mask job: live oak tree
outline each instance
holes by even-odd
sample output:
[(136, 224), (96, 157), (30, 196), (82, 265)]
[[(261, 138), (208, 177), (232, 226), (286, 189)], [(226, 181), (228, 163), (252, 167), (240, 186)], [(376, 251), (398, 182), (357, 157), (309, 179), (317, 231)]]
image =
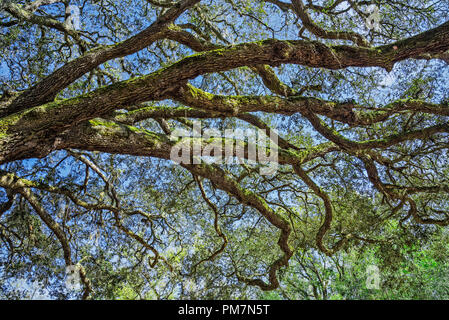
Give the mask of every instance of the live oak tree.
[[(3, 289), (13, 294), (11, 279), (33, 276), (55, 297), (67, 297), (64, 267), (77, 265), (82, 290), (74, 296), (88, 298), (253, 297), (256, 287), (268, 292), (280, 286), (279, 276), (299, 252), (317, 252), (331, 258), (340, 251), (375, 245), (392, 246), (398, 239), (387, 230), (413, 229), (412, 235), (418, 237), (420, 228), (449, 225), (448, 106), (449, 37), (448, 2), (435, 0), (385, 1), (334, 0), (324, 1), (234, 1), (166, 0), (88, 1), (51, 0), (15, 1), (1, 0), (1, 23), (0, 177), (1, 195), (0, 230)], [(191, 129), (194, 120), (201, 120), (204, 128), (278, 130), (278, 171), (271, 175), (260, 175), (260, 164), (174, 164), (169, 157), (176, 142), (169, 135), (177, 128)], [(366, 21), (373, 18), (368, 8), (374, 4), (379, 10), (379, 26), (370, 29)]]

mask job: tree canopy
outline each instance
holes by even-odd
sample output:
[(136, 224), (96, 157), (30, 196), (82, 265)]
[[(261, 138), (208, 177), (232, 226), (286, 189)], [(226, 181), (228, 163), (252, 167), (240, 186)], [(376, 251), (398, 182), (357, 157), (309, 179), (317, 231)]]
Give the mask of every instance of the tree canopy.
[[(435, 289), (437, 280), (447, 278), (447, 238), (449, 186), (449, 81), (449, 2), (440, 0), (385, 1), (381, 0), (271, 0), (267, 1), (231, 0), (26, 0), (22, 1), (0, 0), (0, 285), (3, 297), (24, 297), (14, 286), (27, 278), (27, 290), (44, 290), (47, 298), (139, 298), (381, 298), (449, 296), (445, 285)], [(257, 145), (269, 154), (276, 152), (276, 171), (262, 175), (265, 165), (250, 158), (251, 139), (224, 136), (224, 131), (233, 129), (276, 132), (269, 147)], [(212, 140), (221, 147), (227, 142), (245, 147), (243, 154), (231, 153), (234, 161), (212, 162), (204, 152)], [(358, 288), (364, 280), (366, 265), (379, 266), (388, 295)], [(198, 135), (183, 138), (196, 161), (177, 163), (171, 160), (180, 140), (172, 137), (178, 129), (197, 130)], [(79, 289), (67, 285), (67, 276), (79, 279)], [(220, 137), (203, 135), (208, 128), (222, 133)], [(404, 283), (416, 291), (404, 292)], [(419, 277), (406, 278), (413, 271)]]

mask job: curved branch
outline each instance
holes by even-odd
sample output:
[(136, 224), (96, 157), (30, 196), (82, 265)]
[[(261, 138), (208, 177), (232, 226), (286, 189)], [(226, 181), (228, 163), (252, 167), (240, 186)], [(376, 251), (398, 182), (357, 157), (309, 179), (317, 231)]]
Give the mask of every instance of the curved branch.
[(314, 23), (302, 1), (303, 0), (292, 0), (292, 5), (293, 9), (298, 16), (301, 20), (306, 28), (313, 34), (321, 38), (328, 39), (345, 40), (349, 40), (355, 43), (360, 46), (364, 47), (368, 47), (370, 46), (367, 40), (363, 37), (357, 33), (353, 32), (341, 32), (329, 31), (325, 30)]
[(333, 218), (333, 210), (331, 201), (329, 197), (307, 174), (299, 165), (292, 165), (295, 172), (301, 179), (317, 196), (321, 198), (324, 204), (325, 210), (325, 216), (324, 220), (317, 233), (316, 238), (316, 242), (319, 249), (328, 256), (332, 255), (341, 249), (348, 241), (352, 236), (351, 234), (345, 235), (330, 248), (326, 247), (323, 242), (324, 238), (329, 230), (331, 229), (331, 225)]
[(58, 93), (83, 75), (105, 62), (114, 58), (118, 58), (140, 51), (162, 37), (161, 32), (176, 19), (186, 10), (201, 1), (199, 0), (184, 0), (171, 7), (168, 11), (147, 28), (138, 34), (122, 42), (116, 44), (94, 49), (86, 53), (82, 56), (68, 63), (51, 74), (34, 86), (25, 91), (14, 100), (12, 104), (8, 106), (6, 110), (2, 110), (1, 115), (9, 114), (30, 108), (53, 100)]
[[(19, 178), (15, 174), (4, 171), (0, 171), (0, 186), (6, 189), (14, 190), (25, 198), (48, 228), (52, 231), (60, 243), (62, 247), (64, 259), (66, 266), (70, 266), (73, 265), (71, 255), (71, 250), (69, 242), (64, 232), (61, 227), (50, 215), (41, 204), (39, 200), (31, 190), (29, 181)], [(84, 268), (80, 268), (80, 276), (84, 286), (83, 299), (88, 299), (90, 294), (93, 290), (85, 272)]]

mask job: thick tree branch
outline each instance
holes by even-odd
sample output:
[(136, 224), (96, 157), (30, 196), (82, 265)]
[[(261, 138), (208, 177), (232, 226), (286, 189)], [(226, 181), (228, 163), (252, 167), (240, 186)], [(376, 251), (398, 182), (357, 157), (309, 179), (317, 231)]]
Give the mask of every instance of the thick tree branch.
[(58, 93), (83, 75), (105, 62), (112, 59), (122, 57), (137, 52), (150, 45), (155, 41), (161, 38), (161, 32), (185, 11), (192, 6), (201, 1), (199, 0), (185, 0), (176, 4), (146, 29), (138, 34), (122, 42), (109, 46), (97, 48), (86, 53), (82, 56), (68, 63), (51, 74), (34, 86), (24, 92), (9, 105), (6, 110), (2, 110), (1, 115), (9, 114), (30, 108), (53, 100)]
[(355, 43), (360, 46), (366, 47), (370, 46), (367, 40), (360, 35), (354, 32), (341, 32), (329, 31), (325, 30), (314, 23), (302, 1), (303, 0), (292, 0), (292, 6), (295, 12), (301, 20), (306, 28), (313, 34), (321, 38), (328, 39), (345, 40), (349, 40)]
[[(416, 36), (388, 45), (375, 48), (359, 48), (347, 46), (328, 46), (317, 42), (268, 40), (254, 43), (247, 43), (197, 54), (183, 59), (175, 64), (146, 76), (99, 89), (89, 95), (89, 103), (92, 107), (98, 98), (105, 98), (106, 93), (111, 104), (117, 104), (121, 99), (121, 105), (153, 100), (163, 96), (170, 90), (185, 81), (207, 73), (224, 71), (243, 66), (254, 66), (264, 64), (275, 66), (288, 63), (297, 64), (313, 67), (333, 69), (340, 69), (348, 67), (368, 67), (377, 66), (391, 70), (395, 62), (411, 58), (418, 58), (424, 54), (437, 54), (449, 50), (449, 21), (445, 24)], [(156, 22), (142, 33), (120, 44), (110, 47), (91, 52), (59, 69), (34, 87), (20, 95), (7, 107), (3, 115), (43, 103), (52, 99), (56, 93), (83, 74), (107, 60), (134, 52), (150, 44), (160, 36), (159, 32), (170, 22), (163, 19)], [(80, 102), (86, 101), (86, 96), (79, 98)], [(106, 113), (111, 109), (105, 106)], [(121, 92), (120, 97), (114, 94)], [(124, 94), (124, 89), (129, 94)]]

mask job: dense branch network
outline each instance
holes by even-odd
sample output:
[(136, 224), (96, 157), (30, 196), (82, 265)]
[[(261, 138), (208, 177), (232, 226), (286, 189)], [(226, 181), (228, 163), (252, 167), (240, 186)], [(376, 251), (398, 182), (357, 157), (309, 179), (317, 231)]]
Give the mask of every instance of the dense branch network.
[[(256, 128), (269, 131), (270, 126), (255, 114), (300, 115), (326, 142), (306, 148), (282, 136), (278, 136), (279, 164), (287, 167), (322, 203), (324, 213), (316, 238), (316, 246), (327, 255), (332, 255), (352, 239), (361, 239), (357, 234), (340, 234), (335, 242), (328, 234), (331, 229), (335, 209), (330, 196), (305, 168), (316, 159), (337, 153), (352, 157), (364, 165), (369, 182), (389, 201), (397, 201), (409, 207), (408, 214), (421, 224), (449, 225), (449, 218), (438, 219), (421, 216), (413, 196), (417, 194), (449, 193), (449, 185), (442, 183), (419, 185), (385, 182), (385, 170), (401, 174), (400, 159), (389, 159), (383, 152), (401, 144), (434, 139), (447, 148), (441, 141), (448, 138), (449, 126), (445, 117), (449, 116), (449, 106), (445, 103), (437, 104), (418, 98), (400, 99), (378, 108), (348, 102), (329, 101), (304, 94), (309, 89), (295, 90), (280, 80), (272, 68), (289, 64), (334, 70), (375, 67), (391, 71), (396, 63), (409, 59), (444, 59), (449, 49), (449, 22), (419, 34), (384, 45), (372, 46), (360, 34), (350, 31), (329, 31), (315, 23), (308, 11), (323, 12), (332, 15), (341, 1), (336, 1), (332, 7), (326, 8), (295, 0), (291, 2), (267, 1), (286, 11), (293, 11), (302, 22), (303, 28), (320, 39), (350, 41), (346, 45), (310, 40), (285, 40), (271, 39), (228, 45), (215, 43), (194, 32), (186, 31), (193, 26), (175, 24), (176, 19), (188, 10), (199, 4), (201, 0), (186, 0), (177, 3), (154, 1), (149, 3), (166, 10), (149, 27), (122, 42), (92, 48), (83, 32), (70, 29), (58, 20), (36, 14), (39, 7), (53, 4), (58, 1), (35, 1), (24, 6), (8, 3), (4, 9), (16, 20), (54, 29), (70, 37), (84, 50), (81, 56), (65, 64), (26, 90), (3, 96), (0, 105), (0, 160), (2, 164), (24, 159), (45, 157), (55, 150), (66, 150), (100, 176), (115, 200), (112, 205), (87, 203), (66, 190), (34, 182), (5, 171), (0, 172), (0, 183), (11, 198), (17, 193), (25, 198), (60, 242), (67, 266), (72, 264), (69, 240), (55, 220), (38, 201), (33, 189), (66, 196), (76, 205), (86, 209), (105, 210), (113, 214), (118, 229), (152, 252), (154, 256), (153, 265), (164, 260), (155, 247), (121, 223), (121, 216), (138, 214), (150, 220), (158, 218), (145, 213), (122, 207), (107, 178), (94, 163), (74, 150), (91, 151), (168, 159), (175, 144), (169, 137), (172, 129), (167, 121), (189, 124), (191, 119), (239, 119)], [(290, 237), (293, 230), (292, 224), (255, 191), (247, 189), (229, 172), (219, 166), (204, 164), (183, 164), (184, 168), (193, 174), (203, 199), (214, 212), (214, 227), (223, 244), (207, 260), (212, 260), (224, 251), (228, 240), (219, 227), (217, 206), (211, 201), (203, 187), (202, 179), (206, 179), (244, 205), (254, 209), (279, 231), (278, 244), (282, 255), (269, 266), (268, 282), (236, 274), (239, 280), (268, 291), (279, 287), (278, 270), (287, 265), (294, 252)], [(132, 55), (162, 40), (171, 40), (196, 52), (149, 74), (114, 83), (69, 99), (54, 99), (58, 94), (82, 77), (108, 61)], [(225, 95), (206, 92), (188, 82), (201, 76), (232, 70), (245, 67), (260, 78), (272, 95)], [(404, 114), (421, 114), (441, 120), (437, 123), (419, 128), (405, 128), (395, 133), (380, 134), (370, 139), (362, 139), (335, 129), (330, 123), (335, 121), (346, 130), (356, 130), (374, 125)], [(150, 131), (137, 126), (149, 119), (157, 120), (164, 133)], [(93, 291), (83, 269), (82, 274), (86, 297)], [(169, 99), (183, 106), (163, 105), (157, 102)], [(8, 210), (11, 201), (2, 205), (2, 213)]]

